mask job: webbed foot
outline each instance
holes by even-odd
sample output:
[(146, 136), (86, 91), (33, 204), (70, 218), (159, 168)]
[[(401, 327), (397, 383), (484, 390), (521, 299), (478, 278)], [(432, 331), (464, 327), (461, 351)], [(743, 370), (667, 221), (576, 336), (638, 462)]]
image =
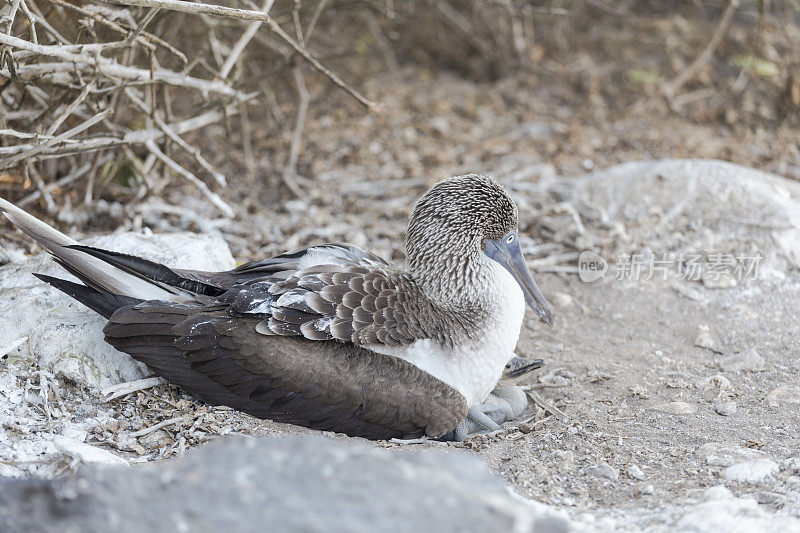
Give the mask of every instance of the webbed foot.
[(445, 440), (463, 441), (467, 436), (500, 430), (502, 424), (518, 417), (527, 407), (527, 397), (525, 393), (520, 387), (511, 385), (504, 385), (496, 387), (483, 403), (469, 409), (467, 417), (452, 431), (442, 438)]

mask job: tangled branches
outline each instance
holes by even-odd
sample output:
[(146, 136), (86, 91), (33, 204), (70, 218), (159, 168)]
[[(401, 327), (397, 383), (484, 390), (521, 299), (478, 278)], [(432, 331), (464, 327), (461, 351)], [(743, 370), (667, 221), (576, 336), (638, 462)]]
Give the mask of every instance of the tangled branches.
[[(197, 148), (185, 139), (185, 135), (246, 112), (246, 104), (270, 89), (265, 83), (255, 91), (242, 76), (245, 52), (263, 25), (275, 38), (257, 42), (277, 61), (292, 69), (292, 57), (297, 56), (369, 109), (375, 105), (343, 82), (305, 49), (314, 20), (304, 35), (296, 10), (293, 19), (299, 39), (292, 38), (270, 14), (275, 0), (266, 0), (259, 9), (237, 9), (218, 5), (170, 0), (125, 0), (76, 3), (66, 0), (0, 0), (0, 184), (36, 189), (18, 202), (27, 203), (40, 199), (50, 212), (56, 208), (51, 193), (85, 177), (83, 203), (91, 203), (98, 180), (130, 198), (139, 199), (161, 191), (177, 176), (196, 186), (225, 216), (233, 216), (233, 210), (205, 182), (210, 178), (216, 186), (226, 186), (227, 179)], [(193, 160), (191, 167), (203, 171), (199, 177), (178, 160)], [(303, 80), (299, 69), (295, 66), (295, 79)], [(135, 11), (117, 5), (139, 6)]]

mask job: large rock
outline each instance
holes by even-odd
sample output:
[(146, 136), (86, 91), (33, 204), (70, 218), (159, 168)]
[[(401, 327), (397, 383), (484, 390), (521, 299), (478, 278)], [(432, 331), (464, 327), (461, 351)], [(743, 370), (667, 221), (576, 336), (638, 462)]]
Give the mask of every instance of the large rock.
[(8, 533), (34, 532), (113, 531), (119, 533), (145, 531), (365, 531), (492, 531), (561, 533), (571, 529), (566, 513), (512, 496), (500, 479), (492, 475), (477, 457), (464, 453), (427, 451), (393, 451), (319, 437), (273, 439), (225, 438), (175, 460), (136, 468), (87, 466), (76, 476), (49, 481), (0, 479), (0, 522)]
[(573, 240), (579, 247), (602, 249), (607, 259), (614, 260), (616, 255), (637, 252), (653, 252), (658, 259), (663, 253), (682, 254), (721, 254), (731, 256), (762, 256), (757, 272), (760, 279), (779, 279), (800, 268), (800, 183), (739, 165), (713, 160), (657, 160), (626, 163), (576, 179), (545, 179), (539, 184), (543, 191), (575, 207), (590, 230), (579, 235), (560, 235), (558, 240)]
[[(145, 367), (104, 343), (102, 331), (104, 319), (69, 297), (35, 278), (32, 274), (36, 272), (70, 279), (74, 279), (44, 253), (24, 261), (13, 263), (0, 267), (0, 330), (0, 349), (25, 336), (26, 341), (10, 354), (10, 358), (38, 359), (40, 366), (52, 370), (58, 375), (93, 389), (100, 389), (116, 383), (138, 379), (149, 374)], [(84, 240), (89, 245), (137, 255), (175, 267), (209, 270), (223, 270), (233, 268), (235, 264), (227, 245), (221, 237), (208, 235), (182, 234), (165, 235), (122, 233)]]

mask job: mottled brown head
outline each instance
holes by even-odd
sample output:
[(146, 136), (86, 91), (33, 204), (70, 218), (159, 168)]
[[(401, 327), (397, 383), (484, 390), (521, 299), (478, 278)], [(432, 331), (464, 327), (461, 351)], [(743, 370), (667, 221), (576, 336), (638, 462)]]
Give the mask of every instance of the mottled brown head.
[(434, 276), (466, 277), (470, 259), (480, 254), (484, 248), (483, 239), (498, 240), (510, 232), (516, 230), (518, 222), (518, 209), (500, 184), (488, 176), (470, 174), (447, 179), (436, 184), (420, 198), (413, 210), (406, 235), (406, 253), (411, 270), (420, 277)]
[(417, 203), (410, 218), (406, 239), (406, 251), (410, 269), (415, 278), (429, 295), (458, 306), (474, 304), (491, 276), (491, 268), (487, 268), (487, 258), (504, 267), (519, 284), (526, 302), (546, 324), (552, 325), (552, 316), (545, 298), (536, 284), (524, 259), (517, 234), (518, 218), (517, 207), (502, 187), (490, 177), (472, 174), (446, 179), (432, 187)]
[(410, 219), (406, 240), (407, 245), (440, 240), (443, 231), (447, 232), (449, 238), (463, 237), (480, 242), (484, 238), (498, 239), (517, 228), (519, 210), (500, 184), (490, 177), (476, 174), (468, 174), (444, 180), (438, 183), (425, 193), (416, 204)]

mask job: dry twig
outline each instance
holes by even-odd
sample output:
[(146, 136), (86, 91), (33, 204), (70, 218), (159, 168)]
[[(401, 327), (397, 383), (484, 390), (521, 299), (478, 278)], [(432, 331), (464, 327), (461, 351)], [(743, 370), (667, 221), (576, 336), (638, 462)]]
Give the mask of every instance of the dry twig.
[(718, 26), (710, 41), (702, 53), (697, 57), (695, 61), (680, 73), (679, 75), (669, 82), (664, 83), (661, 88), (662, 92), (668, 99), (672, 100), (680, 89), (689, 81), (693, 79), (700, 71), (711, 59), (717, 47), (730, 26), (735, 12), (739, 4), (739, 0), (730, 0), (725, 10)]
[(267, 24), (270, 29), (282, 39), (303, 58), (337, 85), (369, 109), (375, 109), (377, 105), (360, 94), (349, 86), (323, 65), (289, 35), (266, 13), (261, 11), (237, 9), (213, 4), (205, 4), (180, 0), (99, 0), (103, 2), (135, 6), (163, 8), (169, 10), (197, 14), (204, 14), (236, 19), (259, 21)]

